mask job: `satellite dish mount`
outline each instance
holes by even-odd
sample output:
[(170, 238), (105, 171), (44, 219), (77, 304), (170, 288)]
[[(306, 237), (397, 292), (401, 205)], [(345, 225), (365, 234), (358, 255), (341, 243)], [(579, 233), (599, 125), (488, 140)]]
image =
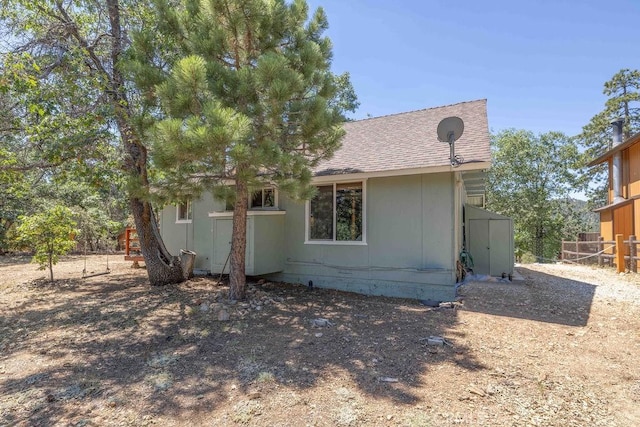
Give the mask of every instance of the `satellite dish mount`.
[(452, 167), (456, 167), (464, 162), (463, 157), (455, 155), (455, 141), (459, 139), (463, 133), (464, 129), (464, 122), (458, 117), (453, 116), (444, 119), (438, 124), (437, 130), (438, 140), (449, 144), (450, 148), (450, 162)]

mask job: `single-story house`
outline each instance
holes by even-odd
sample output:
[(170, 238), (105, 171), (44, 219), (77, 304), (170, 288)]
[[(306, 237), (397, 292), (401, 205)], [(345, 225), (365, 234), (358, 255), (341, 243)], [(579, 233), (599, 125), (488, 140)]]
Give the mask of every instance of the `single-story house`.
[[(315, 168), (313, 182), (319, 191), (313, 200), (298, 203), (270, 186), (255, 192), (251, 198), (247, 222), (246, 273), (250, 276), (262, 276), (272, 280), (306, 284), (367, 294), (423, 299), (450, 300), (455, 296), (457, 261), (462, 250), (470, 245), (465, 232), (465, 204), (484, 205), (484, 173), (491, 163), (490, 142), (485, 99), (344, 123), (346, 134), (341, 147), (330, 160), (324, 161)], [(232, 213), (223, 202), (208, 194), (198, 200), (164, 208), (160, 214), (160, 229), (168, 249), (174, 253), (184, 248), (196, 252), (195, 268), (209, 271), (213, 274), (227, 273), (232, 229)], [(455, 162), (451, 158), (450, 144), (437, 139), (437, 126), (447, 117), (459, 117), (465, 126), (462, 135), (454, 144)], [(512, 273), (513, 257), (512, 243), (500, 241), (497, 245), (507, 245), (505, 274)], [(489, 250), (489, 236), (476, 232), (476, 247)]]

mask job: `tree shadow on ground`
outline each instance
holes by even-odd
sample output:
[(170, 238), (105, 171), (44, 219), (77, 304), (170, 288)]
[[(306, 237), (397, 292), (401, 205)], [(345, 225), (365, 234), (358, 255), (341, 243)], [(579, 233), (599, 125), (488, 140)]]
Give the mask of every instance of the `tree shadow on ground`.
[[(5, 370), (0, 380), (0, 394), (7, 398), (0, 406), (0, 424), (55, 425), (89, 417), (80, 407), (111, 408), (142, 423), (142, 417), (159, 415), (181, 417), (204, 411), (211, 412), (231, 399), (243, 400), (255, 390), (306, 390), (338, 377), (355, 384), (361, 394), (401, 405), (415, 405), (426, 374), (440, 364), (453, 364), (464, 370), (485, 370), (470, 349), (450, 338), (452, 346), (428, 348), (425, 338), (431, 336), (446, 336), (457, 323), (456, 310), (424, 307), (414, 301), (365, 296), (321, 289), (310, 292), (303, 286), (276, 284), (251, 287), (252, 303), (226, 304), (226, 287), (216, 286), (213, 279), (198, 278), (175, 287), (150, 288), (143, 271), (97, 277), (84, 281), (75, 279), (31, 289), (33, 298), (25, 299), (0, 314), (0, 363)], [(326, 319), (329, 323), (322, 327), (314, 326), (314, 319)], [(220, 311), (228, 311), (230, 321), (219, 321)]]
[(525, 279), (511, 282), (471, 282), (462, 286), (459, 290), (459, 294), (464, 298), (466, 310), (500, 316), (511, 317), (571, 326), (586, 326), (588, 321), (595, 293), (596, 287), (591, 284), (535, 271), (519, 266), (518, 270)]
[(19, 254), (12, 254), (14, 255), (9, 254), (9, 255), (0, 256), (0, 266), (7, 265), (26, 264), (30, 264), (33, 258), (31, 255)]

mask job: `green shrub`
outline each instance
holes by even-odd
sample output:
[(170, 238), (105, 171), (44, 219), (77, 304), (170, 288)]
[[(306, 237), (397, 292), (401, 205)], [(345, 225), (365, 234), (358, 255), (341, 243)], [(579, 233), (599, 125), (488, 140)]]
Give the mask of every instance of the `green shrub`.
[(53, 265), (57, 264), (59, 256), (67, 254), (75, 245), (76, 224), (72, 217), (71, 209), (58, 205), (44, 212), (28, 216), (19, 217), (19, 224), (16, 230), (16, 246), (21, 247), (26, 247), (32, 250), (34, 254), (32, 262), (38, 263), (41, 270), (49, 269), (51, 282), (53, 279)]

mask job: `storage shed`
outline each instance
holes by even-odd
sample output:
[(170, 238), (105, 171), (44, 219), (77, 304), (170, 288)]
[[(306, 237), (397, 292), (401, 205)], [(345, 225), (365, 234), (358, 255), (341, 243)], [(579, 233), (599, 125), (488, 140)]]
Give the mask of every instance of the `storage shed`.
[(475, 274), (498, 276), (513, 274), (514, 260), (514, 248), (513, 225), (511, 218), (469, 205), (465, 205), (465, 214), (466, 246), (473, 260), (473, 270)]

